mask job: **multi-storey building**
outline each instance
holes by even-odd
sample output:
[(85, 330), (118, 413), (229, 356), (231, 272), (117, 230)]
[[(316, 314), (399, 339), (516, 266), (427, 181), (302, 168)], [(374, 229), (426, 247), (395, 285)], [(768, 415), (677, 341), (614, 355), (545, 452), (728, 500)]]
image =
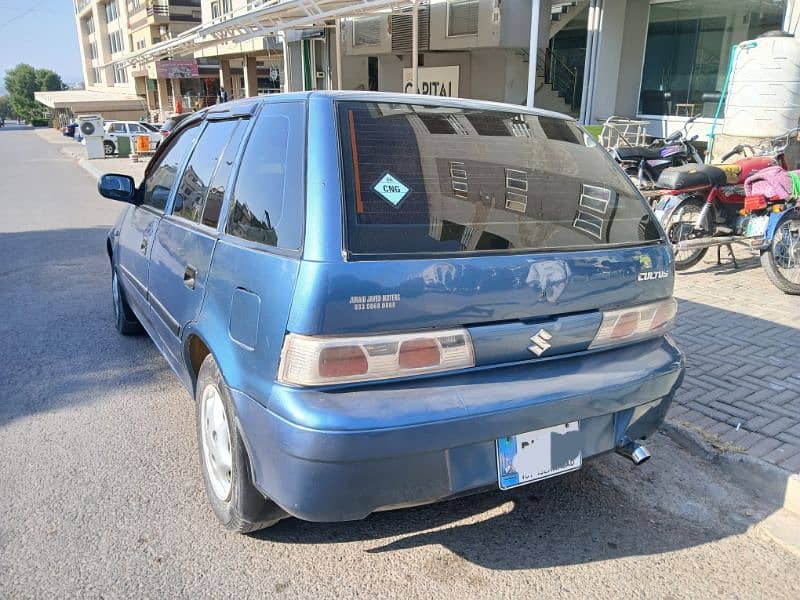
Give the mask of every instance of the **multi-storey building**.
[[(200, 65), (189, 56), (189, 61), (158, 65), (154, 62), (134, 66), (125, 62), (126, 58), (148, 48), (178, 36), (201, 23), (201, 0), (74, 0), (75, 15), (87, 97), (91, 98), (93, 92), (99, 102), (97, 110), (108, 117), (120, 117), (120, 112), (125, 112), (127, 118), (155, 117), (157, 113), (160, 118), (176, 109), (176, 105), (204, 103), (209, 94), (202, 75), (213, 80), (212, 95), (218, 69), (216, 63)], [(138, 107), (132, 110), (127, 108), (133, 98), (138, 99)]]

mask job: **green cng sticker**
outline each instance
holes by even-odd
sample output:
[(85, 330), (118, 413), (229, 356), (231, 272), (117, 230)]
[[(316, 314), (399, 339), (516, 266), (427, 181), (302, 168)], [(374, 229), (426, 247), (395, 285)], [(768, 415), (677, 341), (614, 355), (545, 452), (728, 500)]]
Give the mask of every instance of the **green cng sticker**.
[(403, 201), (410, 191), (410, 189), (396, 178), (387, 172), (372, 188), (389, 203), (396, 207)]

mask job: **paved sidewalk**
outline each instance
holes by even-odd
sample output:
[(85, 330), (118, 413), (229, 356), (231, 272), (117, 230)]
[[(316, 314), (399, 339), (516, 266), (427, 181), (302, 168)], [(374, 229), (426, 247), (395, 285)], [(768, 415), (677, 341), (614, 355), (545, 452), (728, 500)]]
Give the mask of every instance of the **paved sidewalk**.
[(73, 140), (50, 128), (40, 128), (35, 130), (36, 134), (52, 144), (58, 145), (62, 153), (76, 160), (79, 165), (98, 179), (103, 173), (114, 173), (130, 175), (134, 178), (138, 185), (143, 177), (148, 161), (135, 162), (130, 158), (105, 158), (89, 160), (86, 156), (86, 150), (85, 146)]
[(687, 355), (687, 376), (669, 416), (674, 420), (700, 432), (713, 443), (726, 449), (739, 451), (795, 473), (800, 472), (800, 346), (800, 297), (783, 294), (769, 282), (757, 258), (749, 258), (743, 249), (735, 250), (740, 267), (734, 270), (728, 258), (723, 258), (723, 266), (716, 266), (716, 250), (711, 249), (703, 262), (691, 270), (677, 274), (675, 291), (680, 303), (675, 337)]

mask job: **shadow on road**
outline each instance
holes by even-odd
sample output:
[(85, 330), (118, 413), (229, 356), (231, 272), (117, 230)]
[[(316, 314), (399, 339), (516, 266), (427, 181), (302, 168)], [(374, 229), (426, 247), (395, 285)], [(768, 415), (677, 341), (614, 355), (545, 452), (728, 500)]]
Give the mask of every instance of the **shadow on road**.
[(147, 337), (123, 338), (114, 330), (110, 288), (110, 269), (105, 249), (106, 227), (93, 228), (11, 233), (0, 233), (0, 254), (4, 259), (0, 269), (0, 335), (5, 347), (0, 365), (0, 381), (5, 389), (14, 392), (0, 395), (0, 427), (11, 421), (25, 416), (102, 400), (106, 393), (121, 386), (132, 386), (168, 369)]
[(254, 535), (258, 539), (283, 544), (336, 544), (365, 541), (371, 546), (366, 553), (379, 554), (411, 550), (427, 546), (441, 546), (469, 562), (494, 570), (517, 570), (579, 564), (631, 556), (653, 555), (697, 546), (742, 533), (774, 511), (776, 506), (755, 496), (726, 477), (717, 466), (694, 457), (660, 433), (650, 442), (655, 458), (637, 469), (616, 455), (607, 455), (591, 461), (579, 472), (504, 492), (497, 491), (432, 505), (375, 514), (360, 522), (318, 524), (289, 519)]

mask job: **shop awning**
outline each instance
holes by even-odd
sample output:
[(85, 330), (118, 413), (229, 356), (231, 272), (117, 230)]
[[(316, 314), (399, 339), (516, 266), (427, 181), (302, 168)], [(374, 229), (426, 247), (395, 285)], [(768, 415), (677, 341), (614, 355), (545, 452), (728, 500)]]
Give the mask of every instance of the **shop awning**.
[(244, 7), (219, 17), (207, 24), (200, 25), (170, 40), (158, 44), (113, 63), (119, 66), (126, 66), (143, 64), (169, 56), (181, 56), (225, 42), (242, 42), (254, 38), (277, 34), (283, 31), (324, 25), (326, 21), (337, 18), (350, 17), (373, 13), (382, 9), (406, 7), (412, 4), (411, 0), (253, 0)]
[(35, 92), (35, 99), (46, 106), (53, 109), (69, 109), (74, 113), (90, 113), (108, 111), (142, 110), (144, 101), (134, 94), (103, 91), (88, 90), (75, 90)]

